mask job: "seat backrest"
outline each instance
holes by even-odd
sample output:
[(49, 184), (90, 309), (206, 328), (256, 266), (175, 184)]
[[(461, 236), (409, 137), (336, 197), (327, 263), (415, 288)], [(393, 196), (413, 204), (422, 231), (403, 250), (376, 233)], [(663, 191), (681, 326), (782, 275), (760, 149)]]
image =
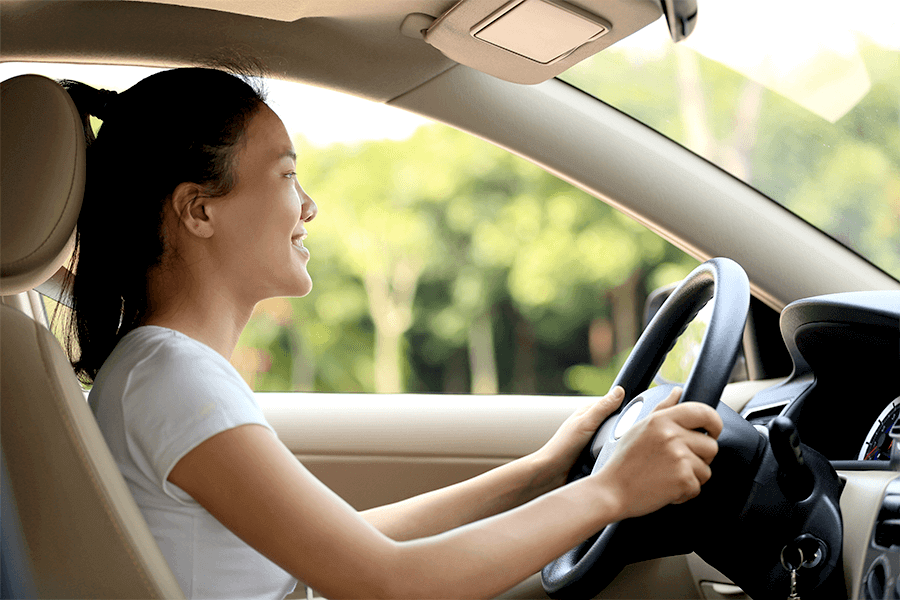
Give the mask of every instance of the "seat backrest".
[[(183, 594), (147, 526), (105, 442), (63, 350), (48, 329), (6, 301), (0, 305), (0, 437), (4, 470), (3, 517), (4, 553), (14, 547), (23, 554), (15, 563), (28, 572), (29, 581), (15, 582), (20, 589), (33, 589), (41, 598), (183, 598)], [(30, 74), (0, 83), (0, 131), (2, 154), (0, 165), (0, 293), (7, 296), (32, 289), (57, 271), (69, 252), (84, 189), (85, 148), (81, 122), (71, 98), (55, 81)], [(21, 543), (7, 543), (7, 531), (20, 532)]]

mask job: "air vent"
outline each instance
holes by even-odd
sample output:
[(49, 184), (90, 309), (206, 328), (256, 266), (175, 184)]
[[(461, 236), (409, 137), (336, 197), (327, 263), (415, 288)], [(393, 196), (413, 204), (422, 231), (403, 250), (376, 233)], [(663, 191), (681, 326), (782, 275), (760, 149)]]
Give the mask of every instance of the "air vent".
[(875, 525), (873, 540), (876, 546), (887, 549), (896, 548), (900, 547), (900, 493), (889, 493), (892, 492), (900, 492), (897, 488), (898, 486), (892, 484), (889, 488), (889, 492), (885, 497)]
[(753, 408), (743, 414), (744, 418), (753, 425), (767, 426), (769, 422), (780, 414), (789, 402), (779, 402), (776, 403)]

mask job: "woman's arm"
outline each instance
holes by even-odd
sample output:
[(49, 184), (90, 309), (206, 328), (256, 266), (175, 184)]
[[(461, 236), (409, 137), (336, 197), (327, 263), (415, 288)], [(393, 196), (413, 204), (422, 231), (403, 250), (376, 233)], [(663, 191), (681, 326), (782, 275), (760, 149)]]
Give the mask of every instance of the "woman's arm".
[(586, 446), (601, 423), (619, 406), (624, 395), (622, 388), (618, 387), (604, 397), (579, 409), (564, 422), (550, 441), (536, 452), (465, 481), (392, 504), (362, 512), (363, 517), (383, 533), (394, 540), (409, 540), (437, 534), (517, 507), (564, 484), (568, 473), (582, 449)]
[[(168, 480), (185, 490), (235, 534), (301, 580), (330, 598), (353, 597), (490, 597), (520, 581), (610, 522), (649, 512), (671, 502), (693, 497), (710, 475), (708, 464), (715, 455), (721, 422), (716, 412), (706, 406), (691, 402), (675, 406), (675, 394), (646, 419), (635, 425), (620, 441), (611, 461), (597, 474), (555, 490), (520, 507), (434, 536), (402, 543), (388, 538), (311, 475), (269, 429), (250, 424), (217, 434), (196, 447), (177, 463)], [(710, 436), (697, 432), (698, 427), (708, 431)]]

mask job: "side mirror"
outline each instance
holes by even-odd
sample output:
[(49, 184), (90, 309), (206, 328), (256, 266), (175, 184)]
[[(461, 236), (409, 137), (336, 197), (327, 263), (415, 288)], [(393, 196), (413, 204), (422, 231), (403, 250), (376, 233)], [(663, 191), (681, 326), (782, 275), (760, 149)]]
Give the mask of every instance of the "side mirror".
[[(709, 307), (702, 309), (681, 335), (675, 345), (669, 353), (660, 369), (654, 377), (654, 382), (659, 385), (670, 384), (683, 384), (686, 380), (700, 349), (700, 345), (709, 322), (710, 314)], [(645, 303), (643, 321), (644, 330), (680, 282), (676, 282), (656, 289), (649, 294)], [(745, 381), (749, 379), (743, 347), (739, 351), (736, 362), (728, 382)]]

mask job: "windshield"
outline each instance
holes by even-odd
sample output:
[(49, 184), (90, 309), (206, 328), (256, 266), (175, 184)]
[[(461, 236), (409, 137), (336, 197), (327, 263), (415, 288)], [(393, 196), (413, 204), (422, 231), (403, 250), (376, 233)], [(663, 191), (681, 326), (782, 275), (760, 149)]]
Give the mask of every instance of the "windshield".
[(829, 2), (776, 3), (770, 0), (751, 3), (700, 2), (698, 23), (691, 37), (677, 45), (671, 42), (664, 18), (565, 72), (559, 77), (648, 125), (749, 184), (863, 256), (896, 278), (900, 278), (900, 28), (900, 3), (894, 1), (855, 3), (852, 15)]

